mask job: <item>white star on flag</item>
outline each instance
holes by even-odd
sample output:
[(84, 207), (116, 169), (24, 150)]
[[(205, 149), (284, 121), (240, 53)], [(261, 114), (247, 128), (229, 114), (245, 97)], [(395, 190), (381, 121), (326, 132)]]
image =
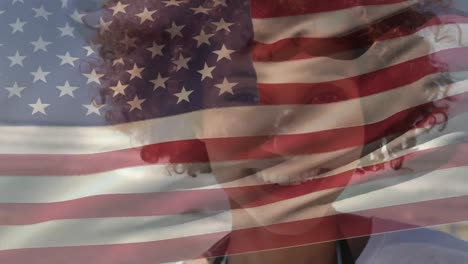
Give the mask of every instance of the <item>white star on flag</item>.
[(109, 8), (112, 10), (113, 10), (113, 16), (117, 15), (119, 13), (126, 13), (126, 12), (125, 8), (130, 5), (128, 4), (122, 4), (119, 0), (115, 6)]
[(96, 44), (92, 42), (90, 42), (88, 46), (83, 47), (87, 52), (86, 56), (89, 56), (96, 52), (96, 51), (100, 49), (101, 45), (100, 44)]
[(139, 99), (137, 95), (136, 95), (132, 101), (128, 101), (127, 104), (129, 104), (131, 107), (129, 111), (131, 112), (132, 111), (136, 109), (142, 110), (142, 106), (140, 105), (147, 99)]
[(121, 65), (125, 65), (124, 59), (123, 58), (120, 58), (113, 60), (113, 62), (112, 66), (115, 66), (120, 64)]
[(167, 1), (164, 1), (162, 2), (166, 4), (166, 7), (173, 6), (179, 6), (185, 1), (181, 0), (171, 0)]
[(124, 85), (120, 82), (122, 81), (118, 81), (117, 85), (109, 88), (114, 91), (113, 97), (114, 97), (120, 94), (125, 95), (125, 89), (130, 85)]
[(40, 17), (45, 18), (43, 19), (48, 20), (48, 16), (52, 15), (52, 13), (51, 13), (46, 10), (45, 9), (43, 5), (42, 4), (40, 8), (33, 8), (34, 13), (35, 11), (35, 16), (34, 16), (35, 18)]
[(171, 35), (171, 39), (172, 39), (178, 36), (181, 37), (183, 37), (181, 30), (185, 27), (184, 25), (178, 26), (177, 26), (175, 22), (172, 22), (172, 24), (170, 28), (165, 31), (167, 32)]
[(41, 98), (38, 98), (36, 102), (37, 103), (31, 104), (28, 105), (33, 108), (32, 112), (32, 116), (33, 115), (37, 113), (41, 113), (45, 115), (46, 115), (46, 113), (45, 109), (50, 106), (50, 104), (46, 104), (42, 103)]
[(197, 47), (201, 46), (202, 44), (206, 44), (210, 45), (210, 43), (209, 39), (215, 35), (213, 34), (207, 34), (202, 30), (198, 36), (192, 38), (195, 39), (197, 42)]
[(93, 114), (93, 113), (99, 116), (101, 115), (100, 111), (104, 106), (103, 104), (99, 105), (94, 100), (90, 103), (92, 104), (84, 105), (85, 104), (81, 105), (87, 109), (87, 113), (86, 114), (87, 116)]
[(234, 24), (235, 23), (229, 23), (224, 20), (224, 18), (221, 18), (220, 21), (216, 22), (212, 22), (216, 27), (216, 31), (225, 30), (228, 32), (232, 31), (228, 28)]
[(17, 50), (14, 56), (8, 56), (8, 58), (11, 62), (9, 67), (11, 67), (15, 65), (23, 66), (23, 60), (27, 57), (25, 56), (21, 56)]
[(140, 24), (142, 24), (146, 21), (154, 21), (154, 18), (152, 16), (155, 12), (156, 14), (156, 10), (150, 11), (145, 7), (143, 11), (143, 12), (136, 14), (136, 16), (140, 18)]
[(47, 83), (46, 76), (50, 74), (50, 72), (44, 72), (41, 67), (42, 66), (39, 66), (37, 71), (35, 72), (31, 72), (31, 73), (34, 77), (33, 83), (37, 82), (38, 81), (42, 81), (46, 83)]
[(34, 47), (33, 53), (34, 52), (36, 52), (40, 50), (47, 52), (47, 45), (53, 44), (51, 43), (53, 42), (48, 42), (43, 40), (42, 36), (39, 36), (38, 40), (30, 42)]
[(108, 31), (110, 31), (110, 25), (111, 25), (113, 21), (111, 20), (107, 22), (102, 19), (104, 18), (100, 18), (99, 24), (99, 28), (100, 34), (102, 34)]
[(224, 58), (228, 59), (226, 60), (231, 60), (231, 56), (230, 55), (234, 52), (236, 51), (228, 49), (227, 49), (225, 45), (223, 44), (221, 48), (221, 49), (213, 51), (213, 53), (217, 54), (217, 61), (219, 61)]
[(142, 76), (141, 74), (144, 69), (144, 67), (139, 68), (135, 63), (132, 69), (127, 71), (131, 76), (130, 75), (130, 80), (133, 80), (135, 78), (140, 78), (141, 80)]
[(84, 73), (83, 74), (88, 80), (87, 79), (87, 84), (94, 83), (101, 84), (100, 78), (101, 78), (105, 75), (103, 74), (98, 74), (94, 68), (91, 73), (88, 74)]
[(68, 80), (67, 80), (63, 86), (57, 86), (56, 88), (60, 90), (60, 94), (59, 97), (65, 96), (66, 95), (70, 95), (68, 96), (74, 97), (74, 96), (73, 92), (79, 88), (80, 87), (75, 87), (70, 85)]
[(149, 81), (154, 84), (153, 91), (160, 87), (165, 89), (166, 87), (165, 83), (168, 79), (169, 81), (169, 77), (162, 77), (160, 73), (158, 73), (158, 75), (156, 79)]
[(74, 62), (79, 59), (75, 57), (72, 57), (67, 51), (65, 55), (57, 55), (61, 60), (60, 66), (61, 65), (68, 64), (72, 66), (74, 66)]
[(164, 45), (159, 45), (155, 42), (154, 41), (152, 47), (146, 49), (151, 52), (151, 57), (153, 58), (158, 55), (163, 56), (163, 54), (162, 49), (166, 46)]
[(212, 73), (212, 72), (215, 68), (215, 66), (211, 67), (210, 67), (205, 63), (204, 67), (203, 69), (198, 71), (202, 76), (202, 81), (207, 78), (213, 78)]
[(195, 8), (191, 8), (189, 9), (193, 10), (194, 14), (205, 13), (203, 14), (208, 14), (208, 11), (211, 9), (207, 8), (203, 7), (204, 6), (200, 6)]
[(177, 67), (176, 66), (176, 71), (178, 71), (183, 68), (188, 69), (189, 69), (188, 65), (188, 61), (192, 58), (188, 57), (186, 58), (181, 54), (179, 54), (179, 58), (173, 62)]
[(61, 32), (61, 37), (70, 36), (70, 37), (74, 37), (74, 32), (73, 34), (74, 29), (75, 28), (71, 27), (67, 22), (64, 27), (58, 27), (58, 28)]
[(238, 84), (239, 83), (232, 83), (228, 82), (227, 78), (224, 78), (223, 82), (221, 84), (217, 84), (214, 86), (220, 89), (219, 94), (220, 95), (224, 94), (222, 93), (227, 93), (234, 94), (232, 88)]
[(17, 82), (14, 82), (13, 86), (12, 87), (8, 87), (4, 88), (9, 92), (8, 98), (10, 98), (14, 96), (21, 98), (21, 92), (27, 87), (20, 87)]
[(12, 28), (12, 34), (16, 33), (17, 32), (24, 32), (24, 29), (23, 28), (26, 23), (27, 25), (27, 22), (22, 22), (18, 17), (16, 21), (17, 22), (10, 24), (9, 24)]
[(81, 13), (80, 14), (76, 8), (73, 13), (70, 16), (74, 21), (78, 23), (83, 24), (83, 19), (86, 15)]
[(190, 101), (189, 97), (192, 92), (193, 94), (193, 91), (189, 90), (188, 91), (183, 87), (181, 91), (181, 92), (174, 94), (178, 99), (177, 104), (178, 104), (184, 101), (189, 102), (191, 102)]

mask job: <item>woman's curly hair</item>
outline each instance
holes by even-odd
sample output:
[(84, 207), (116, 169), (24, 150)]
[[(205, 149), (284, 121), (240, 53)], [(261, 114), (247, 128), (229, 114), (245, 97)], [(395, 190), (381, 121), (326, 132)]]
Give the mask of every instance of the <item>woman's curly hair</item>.
[[(426, 0), (414, 5), (396, 14), (351, 33), (342, 40), (346, 40), (346, 45), (354, 51), (353, 53), (344, 53), (328, 54), (327, 56), (337, 59), (348, 60), (357, 58), (366, 52), (373, 44), (389, 35), (396, 37), (406, 35), (422, 27), (430, 21), (437, 21), (444, 13), (449, 11), (453, 2), (449, 0)], [(132, 63), (140, 65), (145, 62), (146, 53), (142, 47), (150, 46), (154, 42), (165, 41), (165, 37), (161, 35), (161, 32), (153, 31), (145, 25), (128, 26), (128, 21), (121, 21), (114, 19), (111, 32), (100, 33), (95, 41), (103, 46), (100, 52), (101, 59), (91, 63), (96, 68), (105, 73), (108, 83), (115, 83), (125, 71), (114, 65), (115, 61), (121, 58)], [(153, 91), (146, 86), (128, 86), (125, 96), (113, 97), (111, 89), (105, 88), (99, 91), (100, 101), (111, 108), (106, 115), (108, 122), (112, 124), (142, 120), (170, 113), (175, 106), (163, 97), (156, 97), (152, 95)], [(389, 126), (379, 135), (388, 135), (384, 138), (375, 138), (374, 142), (367, 144), (363, 151), (362, 156), (367, 155), (410, 130), (417, 127), (436, 128), (443, 129), (448, 119), (449, 106), (451, 98), (423, 105), (406, 114), (404, 118), (398, 120), (398, 126)], [(449, 74), (442, 74), (429, 88), (432, 95), (446, 94), (452, 80)], [(187, 173), (194, 176), (199, 172), (208, 172), (210, 167), (195, 165), (175, 165), (171, 170), (180, 173)], [(147, 104), (145, 111), (129, 111), (126, 103), (136, 96), (143, 98), (151, 98), (151, 104)], [(400, 169), (403, 165), (404, 158), (400, 157), (379, 165), (362, 168), (361, 171), (369, 170), (373, 171), (380, 170), (388, 166), (394, 169)], [(185, 51), (186, 47), (181, 43), (166, 41), (167, 44), (173, 58), (177, 58), (180, 53)], [(428, 63), (443, 73), (451, 66), (435, 57), (428, 56)], [(142, 149), (141, 154), (142, 159), (149, 163), (157, 162), (152, 154), (155, 146), (149, 146)], [(248, 40), (251, 36), (250, 29), (246, 28), (244, 33), (246, 40), (245, 50), (251, 48)], [(286, 47), (289, 52), (287, 56), (294, 57), (300, 48)], [(122, 43), (121, 39), (136, 38), (137, 45)], [(211, 21), (207, 18), (203, 18), (198, 22), (209, 27)], [(403, 144), (407, 147), (415, 146), (416, 142), (414, 138)], [(167, 85), (169, 90), (179, 84), (175, 81), (169, 81)], [(118, 0), (109, 0), (105, 6), (113, 6)], [(214, 7), (211, 13), (221, 12), (220, 7)], [(201, 4), (209, 6), (212, 1), (202, 1)], [(153, 65), (144, 65), (149, 69), (154, 69)], [(231, 12), (241, 12), (232, 7)], [(155, 2), (146, 2), (146, 5), (150, 5)], [(173, 157), (167, 157), (169, 161)], [(158, 153), (159, 158), (162, 153)], [(398, 151), (398, 148), (392, 150)]]

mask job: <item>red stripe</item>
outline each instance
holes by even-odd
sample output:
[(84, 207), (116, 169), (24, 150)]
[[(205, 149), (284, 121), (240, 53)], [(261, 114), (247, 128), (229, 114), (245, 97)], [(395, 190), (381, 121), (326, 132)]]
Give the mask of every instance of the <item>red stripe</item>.
[(359, 6), (391, 4), (405, 2), (405, 0), (345, 0), (323, 1), (297, 0), (251, 0), (251, 12), (253, 18), (265, 18), (300, 15), (330, 11), (334, 11)]
[[(416, 117), (426, 113), (429, 104), (425, 104), (398, 113), (380, 122), (363, 126), (349, 127), (305, 134), (287, 135), (278, 135), (273, 138), (269, 136), (241, 137), (210, 139), (206, 139), (204, 143), (198, 140), (177, 141), (157, 144), (145, 147), (143, 151), (139, 148), (95, 154), (71, 155), (10, 155), (6, 154), (0, 155), (0, 176), (24, 176), (45, 175), (49, 176), (70, 175), (83, 175), (148, 164), (147, 162), (143, 161), (141, 155), (146, 156), (145, 160), (151, 163), (168, 164), (167, 156), (171, 156), (170, 163), (183, 163), (265, 159), (288, 155), (322, 153), (360, 145), (375, 141), (383, 136), (407, 131), (413, 128), (413, 123)], [(466, 112), (468, 92), (441, 100), (440, 104), (449, 102), (450, 109), (449, 116), (453, 117), (460, 113)], [(216, 153), (210, 153), (210, 159), (208, 160), (205, 143), (216, 145), (220, 152)], [(231, 151), (223, 151), (227, 149)]]
[(69, 201), (50, 203), (0, 203), (0, 225), (25, 225), (60, 219), (73, 219), (94, 218), (117, 217), (158, 216), (158, 215), (192, 213), (202, 211), (212, 211), (225, 210), (229, 209), (229, 204), (223, 203), (226, 199), (226, 193), (221, 189), (215, 189), (211, 190), (202, 190), (180, 191), (140, 194), (122, 194), (102, 195), (83, 198)]
[(468, 69), (468, 65), (464, 59), (468, 56), (468, 48), (455, 48), (434, 53), (429, 55), (369, 73), (344, 79), (333, 81), (317, 83), (292, 83), (276, 84), (258, 83), (260, 104), (269, 105), (294, 104), (322, 104), (346, 100), (363, 97), (399, 88), (417, 81), (428, 75), (440, 72), (461, 71)]
[[(468, 210), (462, 210), (468, 202), (468, 196), (421, 202), (355, 212), (359, 216), (370, 216), (385, 219), (394, 219), (407, 223), (401, 223), (390, 221), (381, 221), (379, 230), (371, 231), (369, 219), (350, 215), (342, 215), (318, 218), (275, 225), (267, 228), (260, 227), (239, 230), (231, 232), (231, 243), (229, 247), (229, 254), (234, 254), (310, 244), (378, 233), (411, 229), (417, 227), (446, 224), (468, 220)], [(154, 242), (96, 246), (84, 246), (26, 249), (8, 250), (0, 251), (0, 263), (27, 264), (53, 264), (57, 263), (78, 264), (84, 263), (93, 264), (135, 263), (144, 264), (157, 263), (197, 258), (204, 251), (212, 246), (218, 238), (228, 234), (224, 232), (214, 234), (202, 235)], [(345, 227), (343, 234), (337, 234), (324, 228), (313, 228), (311, 232), (302, 232), (306, 226), (326, 226), (335, 224)], [(288, 230), (299, 235), (280, 236), (271, 232), (272, 229), (281, 230)], [(224, 254), (221, 246), (219, 250), (213, 249), (209, 254), (213, 256)]]
[[(69, 201), (53, 203), (4, 203), (0, 203), (0, 212), (4, 212), (0, 218), (0, 225), (20, 225), (33, 224), (51, 220), (89, 218), (171, 215), (203, 211), (214, 211), (244, 208), (251, 208), (293, 198), (326, 189), (343, 187), (368, 182), (376, 179), (397, 177), (408, 174), (407, 170), (393, 170), (388, 165), (390, 161), (365, 168), (366, 172), (360, 175), (354, 170), (345, 172), (334, 176), (315, 180), (292, 186), (283, 186), (271, 184), (266, 185), (206, 190), (195, 190), (142, 194), (119, 194), (95, 196)], [(467, 166), (468, 143), (451, 145), (417, 152), (405, 156), (404, 168), (411, 168), (413, 174), (463, 166)], [(229, 204), (222, 202), (229, 198), (236, 202), (228, 208)], [(376, 167), (382, 167), (382, 169), (375, 172), (368, 170)], [(349, 182), (352, 177), (353, 182)]]
[[(344, 56), (344, 52), (361, 49), (367, 49), (377, 41), (382, 41), (413, 34), (426, 27), (438, 25), (458, 23), (468, 23), (468, 18), (454, 15), (449, 15), (437, 17), (422, 17), (413, 11), (409, 11), (404, 13), (396, 15), (371, 25), (370, 27), (358, 30), (342, 37), (326, 38), (291, 38), (283, 39), (274, 43), (270, 44), (255, 42), (252, 52), (252, 60), (257, 61), (268, 62), (304, 59), (323, 56)], [(362, 54), (358, 52), (353, 58)], [(405, 25), (400, 22), (405, 20)]]
[(216, 234), (206, 235), (176, 239), (153, 242), (98, 246), (81, 246), (53, 248), (24, 249), (0, 251), (0, 263), (23, 264), (61, 264), (65, 263), (70, 264), (113, 264), (117, 263), (122, 264), (152, 264), (179, 260), (190, 259), (200, 255), (212, 245), (220, 237), (228, 233), (218, 233)]
[[(131, 167), (147, 165), (150, 163), (168, 164), (170, 162), (178, 163), (189, 162), (207, 162), (208, 158), (203, 143), (198, 140), (181, 140), (173, 142), (167, 142), (141, 148), (126, 149), (122, 150), (92, 154), (0, 154), (0, 176), (32, 176), (37, 175), (48, 176), (71, 175), (84, 175)], [(171, 157), (170, 161), (167, 157)]]

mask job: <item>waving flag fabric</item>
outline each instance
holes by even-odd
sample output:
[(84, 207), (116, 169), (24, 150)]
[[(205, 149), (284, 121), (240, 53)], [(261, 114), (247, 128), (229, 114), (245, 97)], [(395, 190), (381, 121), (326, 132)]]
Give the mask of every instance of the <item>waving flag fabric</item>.
[[(468, 20), (465, 13), (455, 6), (438, 5), (438, 1), (368, 0), (357, 1), (263, 0), (239, 1), (226, 0), (160, 1), (7, 0), (0, 3), (0, 235), (0, 263), (163, 263), (226, 254), (236, 254), (296, 246), (402, 229), (468, 220), (467, 212), (459, 209), (467, 202), (466, 165), (468, 116), (465, 112), (468, 88), (467, 38)], [(301, 234), (302, 227), (334, 220), (346, 214), (383, 218), (402, 223), (370, 230), (353, 221), (343, 223), (350, 232), (339, 235), (331, 233)], [(243, 168), (244, 177), (234, 178), (216, 171), (225, 168)], [(297, 234), (281, 240), (269, 239), (271, 230), (285, 230)], [(215, 246), (228, 237), (241, 238), (228, 248)], [(190, 167), (199, 168), (196, 175), (190, 174)], [(332, 204), (336, 211), (327, 210)]]

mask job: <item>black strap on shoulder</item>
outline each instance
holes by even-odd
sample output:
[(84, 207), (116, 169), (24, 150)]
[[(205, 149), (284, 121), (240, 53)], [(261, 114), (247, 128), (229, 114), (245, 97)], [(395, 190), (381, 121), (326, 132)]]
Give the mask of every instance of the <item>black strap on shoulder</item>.
[(351, 250), (346, 240), (341, 240), (339, 241), (337, 246), (340, 247), (342, 264), (355, 264), (355, 261), (352, 255)]
[(213, 264), (228, 264), (227, 257), (228, 256), (219, 256), (221, 257), (216, 257), (213, 262)]

